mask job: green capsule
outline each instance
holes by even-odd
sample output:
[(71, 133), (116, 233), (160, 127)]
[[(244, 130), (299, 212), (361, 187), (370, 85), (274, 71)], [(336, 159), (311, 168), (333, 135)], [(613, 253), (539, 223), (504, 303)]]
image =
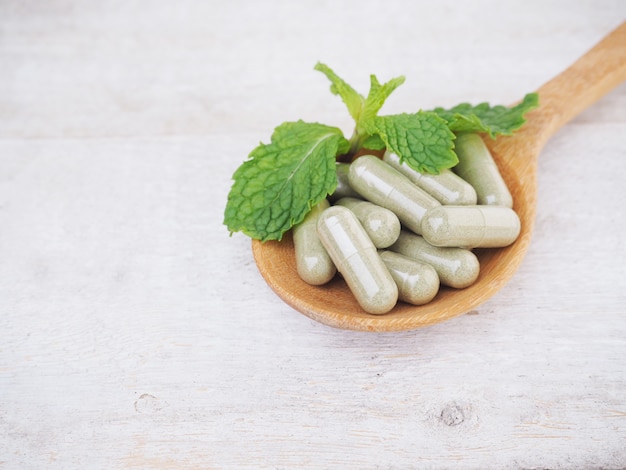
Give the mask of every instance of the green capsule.
[(517, 214), (512, 209), (502, 206), (484, 206), (443, 206), (431, 209), (427, 212), (422, 220), (422, 235), (426, 241), (435, 246), (445, 247), (482, 248), (494, 248), (508, 246), (516, 240), (520, 232), (520, 220)]
[(380, 254), (381, 258), (387, 267), (391, 275), (398, 287), (399, 299), (405, 302), (415, 305), (422, 305), (431, 301), (439, 291), (440, 281), (437, 273), (433, 267), (429, 265), (409, 258), (403, 255), (389, 251), (382, 251)]
[(438, 201), (413, 183), (406, 177), (386, 163), (374, 156), (365, 155), (356, 159), (351, 165), (349, 173), (349, 179), (351, 187), (366, 199), (395, 213), (403, 225), (417, 233), (421, 231), (420, 222), (427, 209), (441, 205)]
[(330, 197), (330, 201), (334, 202), (343, 197), (361, 198), (357, 192), (350, 187), (348, 174), (350, 167), (349, 163), (336, 162), (337, 187)]
[(513, 200), (508, 188), (498, 169), (494, 160), (480, 136), (476, 134), (460, 134), (455, 141), (455, 150), (460, 162), (454, 167), (453, 171), (475, 188), (478, 197), (477, 202), (482, 205), (498, 205), (512, 208)]
[(420, 187), (444, 205), (473, 205), (477, 203), (477, 196), (476, 192), (472, 186), (452, 171), (448, 169), (441, 170), (439, 174), (430, 174), (418, 172), (403, 162), (400, 162), (400, 158), (397, 154), (390, 152), (386, 152), (383, 158), (383, 160), (408, 178), (415, 184)]
[(343, 197), (334, 204), (346, 207), (354, 213), (373, 243), (378, 248), (386, 248), (395, 242), (399, 235), (401, 228), (400, 222), (397, 216), (389, 210), (367, 201), (355, 198)]
[(453, 247), (436, 247), (430, 244), (420, 236), (403, 230), (395, 244), (388, 249), (408, 257), (431, 265), (437, 273), (442, 284), (455, 288), (463, 288), (473, 284), (479, 275), (480, 267), (478, 259), (470, 250)]
[(317, 224), (319, 217), (325, 209), (329, 207), (328, 200), (324, 200), (312, 208), (312, 209), (301, 223), (293, 227), (293, 238), (297, 271), (302, 280), (312, 285), (322, 285), (330, 281), (334, 276), (336, 272), (336, 268), (318, 237), (317, 232)]
[(317, 229), (319, 238), (358, 302), (365, 311), (372, 314), (381, 314), (389, 312), (397, 303), (398, 295), (398, 289), (392, 277), (354, 213), (345, 207), (339, 206), (334, 206), (324, 210), (319, 219)]

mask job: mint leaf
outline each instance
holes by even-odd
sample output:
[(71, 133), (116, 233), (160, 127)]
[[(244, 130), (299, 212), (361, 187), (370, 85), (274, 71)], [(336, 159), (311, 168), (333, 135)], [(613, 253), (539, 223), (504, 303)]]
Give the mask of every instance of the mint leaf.
[(397, 77), (381, 85), (375, 75), (370, 75), (370, 89), (366, 99), (339, 77), (325, 64), (318, 62), (314, 68), (323, 73), (331, 82), (331, 92), (340, 96), (347, 106), (350, 113), (356, 124), (354, 133), (350, 141), (349, 153), (353, 155), (363, 148), (374, 150), (382, 150), (386, 144), (378, 137), (369, 132), (368, 128), (390, 94), (405, 81), (404, 76)]
[(362, 145), (363, 148), (373, 150), (380, 150), (384, 149), (386, 145), (385, 143), (378, 134), (376, 134), (366, 138), (363, 142)]
[(512, 107), (507, 107), (500, 105), (491, 107), (488, 103), (483, 103), (473, 106), (468, 103), (462, 103), (448, 110), (440, 107), (432, 110), (448, 122), (450, 129), (456, 133), (465, 132), (483, 132), (494, 138), (497, 134), (510, 135), (527, 121), (523, 118), (525, 113), (539, 106), (538, 93), (531, 93), (526, 95), (520, 103)]
[(404, 114), (384, 116), (378, 116), (372, 119), (368, 125), (368, 133), (373, 134), (378, 134), (388, 150), (397, 154), (401, 160), (417, 171), (438, 174), (441, 169), (453, 167), (459, 161), (453, 150), (453, 141), (455, 137), (448, 127), (445, 120), (431, 112), (420, 111), (414, 114)]
[(374, 118), (383, 105), (386, 100), (395, 89), (405, 82), (405, 76), (396, 77), (383, 85), (381, 85), (375, 75), (370, 75), (370, 90), (365, 102), (361, 119), (363, 121), (369, 120)]
[(250, 153), (249, 159), (242, 164), (233, 175), (234, 183), (229, 194), (224, 216), (224, 223), (231, 232), (241, 231), (250, 237), (264, 241), (281, 239), (284, 233), (294, 225), (302, 221), (313, 205), (317, 204), (335, 189), (337, 183), (335, 158), (337, 154), (346, 152), (349, 146), (340, 129), (316, 123), (308, 123), (301, 121), (283, 123), (274, 130), (270, 144), (261, 144)]
[(339, 95), (347, 107), (350, 114), (355, 121), (358, 121), (362, 112), (365, 100), (363, 96), (358, 93), (349, 85), (345, 81), (338, 77), (332, 69), (326, 65), (320, 62), (315, 65), (314, 69), (323, 73), (331, 82), (331, 92), (336, 95)]

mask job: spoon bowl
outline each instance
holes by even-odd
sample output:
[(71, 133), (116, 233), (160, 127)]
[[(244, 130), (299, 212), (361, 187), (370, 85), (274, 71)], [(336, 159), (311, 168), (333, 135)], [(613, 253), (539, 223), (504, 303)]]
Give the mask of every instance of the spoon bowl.
[(484, 138), (513, 197), (515, 210), (521, 220), (521, 231), (517, 240), (510, 246), (503, 248), (473, 250), (479, 259), (481, 268), (479, 276), (475, 283), (465, 289), (455, 289), (444, 286), (430, 303), (420, 306), (399, 302), (390, 313), (382, 315), (371, 315), (362, 310), (340, 275), (324, 286), (311, 286), (300, 279), (297, 273), (291, 231), (280, 241), (261, 242), (253, 239), (252, 250), (258, 269), (270, 287), (291, 307), (316, 321), (338, 328), (366, 331), (397, 331), (414, 329), (442, 322), (470, 311), (490, 298), (510, 280), (520, 265), (530, 244), (535, 219), (537, 186), (537, 159), (547, 140), (566, 123), (626, 79), (626, 23), (623, 23), (567, 69), (538, 89), (540, 107), (527, 114), (527, 122), (514, 136), (501, 136), (496, 139)]

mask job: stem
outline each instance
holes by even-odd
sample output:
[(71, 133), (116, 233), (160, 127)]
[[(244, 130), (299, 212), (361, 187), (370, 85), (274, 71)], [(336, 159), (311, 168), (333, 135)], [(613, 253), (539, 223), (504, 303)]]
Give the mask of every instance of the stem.
[(349, 155), (354, 156), (362, 147), (364, 142), (369, 136), (369, 134), (363, 131), (359, 131), (357, 126), (354, 131), (352, 136), (350, 139), (350, 146)]

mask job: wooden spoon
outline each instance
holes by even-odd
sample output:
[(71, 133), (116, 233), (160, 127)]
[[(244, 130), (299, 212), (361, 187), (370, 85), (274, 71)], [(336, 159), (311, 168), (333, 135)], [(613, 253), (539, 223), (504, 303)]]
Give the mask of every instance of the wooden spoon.
[(460, 290), (443, 287), (433, 301), (423, 306), (413, 306), (400, 301), (390, 313), (383, 315), (371, 315), (362, 310), (339, 275), (326, 286), (313, 287), (300, 280), (296, 270), (292, 238), (289, 232), (281, 242), (252, 242), (252, 249), (259, 271), (272, 289), (288, 304), (298, 311), (317, 321), (338, 328), (368, 331), (394, 331), (414, 329), (447, 320), (467, 312), (484, 302), (504, 286), (517, 270), (529, 246), (535, 218), (537, 185), (536, 176), (538, 155), (549, 138), (566, 123), (626, 79), (626, 21), (612, 32), (570, 67), (538, 89), (540, 107), (528, 114), (526, 125), (513, 136), (485, 139), (514, 198), (514, 208), (521, 220), (521, 233), (515, 243), (503, 249), (475, 250), (481, 265), (481, 274), (473, 286)]

